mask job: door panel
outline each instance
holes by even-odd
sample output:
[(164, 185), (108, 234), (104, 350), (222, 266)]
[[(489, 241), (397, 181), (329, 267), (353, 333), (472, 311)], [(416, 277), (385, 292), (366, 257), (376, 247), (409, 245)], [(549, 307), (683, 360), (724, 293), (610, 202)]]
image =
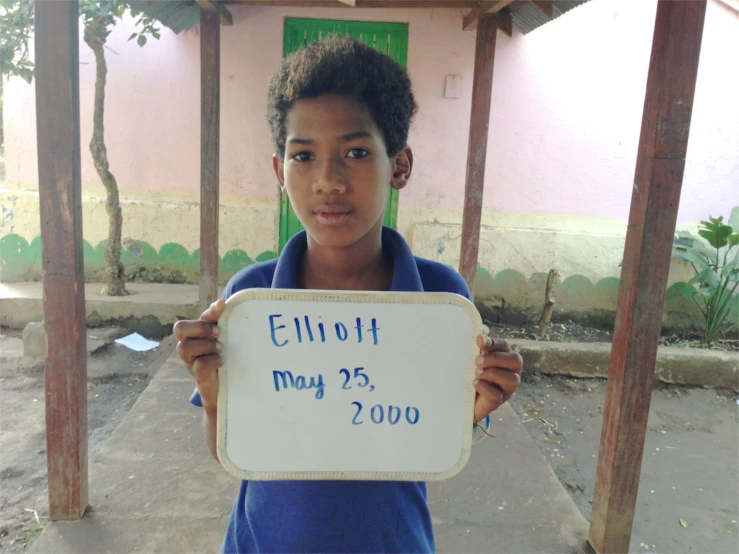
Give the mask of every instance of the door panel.
[[(357, 38), (366, 44), (386, 53), (394, 60), (405, 68), (407, 63), (408, 25), (397, 23), (359, 22), (289, 18), (285, 19), (284, 39), (284, 57), (310, 43), (337, 35)], [(280, 226), (279, 247), (280, 251), (291, 237), (304, 228), (298, 219), (286, 195), (282, 195), (280, 205)], [(392, 189), (388, 199), (383, 224), (392, 228), (396, 228), (399, 191)]]

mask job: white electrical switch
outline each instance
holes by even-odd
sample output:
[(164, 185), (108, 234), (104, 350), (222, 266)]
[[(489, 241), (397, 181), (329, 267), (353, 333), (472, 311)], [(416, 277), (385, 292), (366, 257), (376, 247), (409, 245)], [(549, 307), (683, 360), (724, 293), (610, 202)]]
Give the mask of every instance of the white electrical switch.
[(445, 90), (444, 94), (445, 98), (460, 98), (461, 80), (461, 75), (447, 75), (446, 77)]

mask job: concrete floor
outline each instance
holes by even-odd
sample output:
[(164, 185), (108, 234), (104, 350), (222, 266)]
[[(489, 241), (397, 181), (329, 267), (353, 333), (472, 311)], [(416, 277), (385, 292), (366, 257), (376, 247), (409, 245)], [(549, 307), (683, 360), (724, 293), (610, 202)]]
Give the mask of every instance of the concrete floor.
[[(81, 522), (50, 522), (29, 550), (34, 553), (177, 552), (214, 552), (219, 548), (238, 484), (208, 453), (201, 436), (199, 411), (187, 402), (194, 385), (176, 354), (163, 365), (142, 395), (89, 465), (91, 510)], [(429, 486), (429, 499), (439, 552), (584, 552), (588, 524), (511, 408), (506, 405), (495, 414), (493, 432), (494, 436), (475, 446), (469, 466), (455, 478)]]

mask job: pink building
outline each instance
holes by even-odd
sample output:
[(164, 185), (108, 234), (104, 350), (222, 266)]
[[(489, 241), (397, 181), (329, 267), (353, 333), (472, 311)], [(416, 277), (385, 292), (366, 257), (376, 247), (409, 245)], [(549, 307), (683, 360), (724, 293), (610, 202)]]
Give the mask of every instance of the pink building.
[[(613, 310), (635, 167), (656, 1), (642, 1), (636, 18), (633, 3), (616, 0), (591, 0), (525, 36), (515, 30), (512, 39), (500, 33), (496, 52), (477, 295), (493, 304), (526, 309), (542, 305), (541, 273), (555, 268), (563, 279), (557, 290), (558, 306), (568, 311)], [(396, 225), (417, 254), (457, 266), (459, 257), (475, 34), (462, 30), (463, 9), (335, 9), (232, 6), (234, 26), (222, 28), (221, 96), (221, 267), (224, 277), (249, 262), (279, 250), (280, 197), (271, 166), (272, 147), (264, 113), (267, 82), (286, 49), (285, 22), (311, 19), (360, 22), (382, 36), (389, 22), (402, 24), (407, 38), (404, 54), (420, 108), (409, 139), (417, 161), (412, 183), (398, 197)], [(111, 168), (121, 187), (127, 264), (145, 278), (156, 273), (177, 281), (197, 279), (193, 254), (199, 243), (199, 28), (177, 34), (163, 28), (161, 39), (140, 48), (128, 39), (133, 25), (119, 25), (109, 40), (106, 129)], [(708, 5), (678, 227), (690, 229), (707, 216), (728, 215), (737, 198), (739, 178), (739, 72), (732, 70), (739, 47), (739, 13), (732, 2), (711, 0)], [(2, 280), (37, 278), (39, 221), (34, 87), (15, 77), (5, 84), (6, 185), (0, 193), (4, 218), (0, 221)], [(88, 151), (83, 147), (84, 234), (90, 279), (102, 254), (97, 246), (108, 234), (103, 191)], [(82, 145), (88, 144), (91, 135), (94, 68), (92, 52), (80, 41), (81, 75)], [(447, 76), (459, 76), (459, 96), (445, 94)], [(685, 281), (691, 272), (675, 264), (670, 282)], [(676, 298), (666, 309), (680, 312), (688, 303)]]

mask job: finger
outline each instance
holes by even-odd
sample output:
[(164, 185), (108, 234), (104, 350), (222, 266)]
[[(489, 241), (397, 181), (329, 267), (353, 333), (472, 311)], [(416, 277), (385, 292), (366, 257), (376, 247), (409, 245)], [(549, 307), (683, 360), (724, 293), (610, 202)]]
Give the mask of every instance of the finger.
[(218, 299), (217, 301), (211, 304), (205, 312), (200, 316), (200, 320), (217, 323), (220, 317), (225, 309), (226, 304), (223, 299)]
[(474, 413), (475, 411), (475, 421), (480, 421), (485, 418), (488, 414), (496, 409), (503, 404), (504, 400), (503, 392), (495, 386), (483, 381), (477, 381), (475, 388), (478, 393), (475, 404)]
[(478, 370), (476, 379), (495, 385), (500, 388), (503, 393), (504, 402), (510, 399), (519, 386), (521, 380), (519, 374), (509, 370), (496, 368)]
[(207, 339), (191, 339), (178, 342), (176, 350), (181, 359), (188, 364), (192, 364), (196, 358), (207, 355), (220, 353), (222, 350), (222, 344), (218, 341)]
[(523, 361), (519, 353), (513, 352), (495, 352), (478, 356), (475, 361), (477, 367), (482, 369), (492, 367), (496, 367), (508, 369), (517, 373), (521, 373), (523, 366)]
[(190, 339), (197, 339), (201, 338), (213, 340), (216, 340), (220, 333), (219, 327), (213, 323), (205, 321), (180, 320), (174, 324), (173, 332), (178, 341), (184, 341)]
[(484, 334), (479, 334), (476, 341), (478, 348), (482, 351), (489, 352), (493, 345), (493, 340), (488, 336)]
[(507, 341), (503, 339), (491, 339), (492, 343), (492, 347), (487, 352), (512, 352), (511, 348)]
[(223, 361), (220, 356), (214, 354), (202, 356), (195, 359), (189, 371), (195, 379), (199, 390), (206, 390), (217, 385), (218, 368), (223, 367)]

